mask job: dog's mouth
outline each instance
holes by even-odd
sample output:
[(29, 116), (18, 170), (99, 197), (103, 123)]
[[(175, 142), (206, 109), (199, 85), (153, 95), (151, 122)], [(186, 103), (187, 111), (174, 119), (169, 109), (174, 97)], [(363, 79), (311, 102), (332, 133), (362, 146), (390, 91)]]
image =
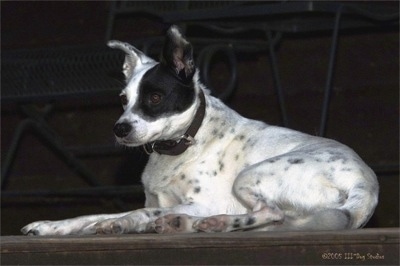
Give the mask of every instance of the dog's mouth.
[(147, 143), (151, 142), (156, 141), (161, 137), (161, 133), (157, 132), (148, 137), (147, 138), (145, 134), (139, 135), (132, 134), (132, 133), (125, 137), (121, 137), (123, 138), (116, 136), (116, 138), (117, 142), (121, 145), (129, 147), (136, 147), (141, 146)]
[(127, 140), (126, 138), (120, 139), (122, 138), (116, 138), (118, 144), (129, 147), (136, 147), (141, 145), (142, 144), (135, 142), (137, 141)]
[(130, 139), (124, 138), (122, 138), (116, 137), (116, 142), (121, 145), (123, 146), (132, 147), (136, 147), (141, 145), (142, 144), (138, 142)]

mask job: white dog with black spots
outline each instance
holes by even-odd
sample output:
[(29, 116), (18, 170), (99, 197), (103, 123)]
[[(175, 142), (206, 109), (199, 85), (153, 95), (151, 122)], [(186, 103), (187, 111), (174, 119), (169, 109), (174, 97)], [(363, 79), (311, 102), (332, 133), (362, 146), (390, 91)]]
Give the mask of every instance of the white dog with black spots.
[(353, 229), (364, 226), (372, 215), (377, 204), (379, 188), (376, 175), (351, 148), (332, 140), (318, 137), (244, 118), (213, 96), (199, 81), (199, 74), (194, 65), (192, 47), (177, 27), (173, 26), (168, 30), (160, 62), (155, 61), (127, 43), (111, 40), (108, 46), (120, 49), (126, 53), (123, 69), (127, 84), (120, 95), (124, 112), (115, 125), (114, 132), (119, 143), (129, 147), (143, 146), (150, 156), (142, 176), (146, 199), (144, 208), (123, 213), (84, 216), (60, 221), (42, 221), (31, 223), (23, 228), (22, 233), (30, 235), (45, 235), (135, 233), (155, 232), (160, 233), (223, 232), (242, 230), (330, 230)]

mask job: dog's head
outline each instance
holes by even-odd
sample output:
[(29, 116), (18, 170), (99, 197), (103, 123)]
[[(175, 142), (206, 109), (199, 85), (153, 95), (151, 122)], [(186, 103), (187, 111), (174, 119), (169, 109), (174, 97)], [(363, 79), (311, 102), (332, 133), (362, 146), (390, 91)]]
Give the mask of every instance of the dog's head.
[(120, 95), (124, 112), (115, 125), (114, 132), (119, 143), (128, 146), (138, 146), (155, 141), (175, 138), (183, 134), (190, 124), (197, 107), (196, 95), (198, 91), (195, 87), (194, 79), (195, 69), (193, 58), (192, 46), (185, 38), (177, 26), (172, 26), (167, 33), (160, 62), (157, 62), (129, 44), (117, 41), (109, 41), (108, 46), (123, 50), (126, 54), (123, 70), (127, 84)]

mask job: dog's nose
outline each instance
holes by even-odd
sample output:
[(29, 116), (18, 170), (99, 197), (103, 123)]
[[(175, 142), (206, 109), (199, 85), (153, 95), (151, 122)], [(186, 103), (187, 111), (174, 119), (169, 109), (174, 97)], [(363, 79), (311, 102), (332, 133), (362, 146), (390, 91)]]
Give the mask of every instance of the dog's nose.
[(124, 123), (116, 123), (113, 129), (114, 132), (116, 136), (122, 138), (122, 137), (126, 137), (131, 132), (132, 128), (132, 126), (128, 123), (122, 122)]

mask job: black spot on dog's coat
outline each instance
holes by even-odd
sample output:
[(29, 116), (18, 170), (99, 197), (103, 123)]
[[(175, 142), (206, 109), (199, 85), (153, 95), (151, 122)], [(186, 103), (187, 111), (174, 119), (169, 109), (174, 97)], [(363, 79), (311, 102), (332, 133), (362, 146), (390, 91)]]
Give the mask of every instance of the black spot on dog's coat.
[(175, 228), (179, 228), (181, 224), (181, 218), (182, 217), (178, 216), (172, 220), (172, 224)]
[(268, 159), (267, 162), (270, 163), (274, 163), (280, 160), (280, 158), (270, 158), (272, 159)]
[(219, 171), (222, 171), (224, 168), (224, 163), (221, 161), (218, 162), (219, 166)]
[(154, 217), (155, 216), (159, 216), (161, 213), (161, 211), (159, 210), (157, 210), (153, 212)]
[(234, 221), (233, 226), (232, 224), (233, 228), (240, 228), (240, 219), (238, 218), (237, 217)]
[(302, 164), (304, 163), (304, 159), (298, 158), (292, 158), (287, 161), (291, 164)]
[(247, 226), (249, 226), (255, 223), (256, 221), (257, 220), (253, 217), (249, 217), (246, 223)]

